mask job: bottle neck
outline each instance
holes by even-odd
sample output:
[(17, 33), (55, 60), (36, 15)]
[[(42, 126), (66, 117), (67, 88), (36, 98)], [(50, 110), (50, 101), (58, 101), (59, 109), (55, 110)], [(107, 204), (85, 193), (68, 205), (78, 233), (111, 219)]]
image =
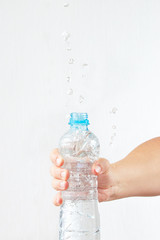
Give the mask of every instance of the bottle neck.
[(84, 131), (88, 131), (88, 126), (87, 125), (77, 124), (73, 124), (75, 125), (71, 125), (71, 129), (75, 129), (76, 131), (76, 129)]

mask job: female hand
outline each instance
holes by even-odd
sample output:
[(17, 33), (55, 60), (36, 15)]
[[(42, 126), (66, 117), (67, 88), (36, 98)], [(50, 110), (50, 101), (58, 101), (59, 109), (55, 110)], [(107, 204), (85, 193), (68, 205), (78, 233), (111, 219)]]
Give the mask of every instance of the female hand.
[[(92, 173), (96, 175), (97, 175), (98, 185), (98, 198), (99, 202), (107, 201), (116, 199), (116, 194), (118, 187), (117, 189), (116, 182), (117, 182), (113, 173), (114, 173), (114, 165), (109, 163), (109, 161), (103, 158), (100, 158), (93, 164), (92, 169)], [(67, 181), (69, 177), (69, 171), (66, 169), (60, 168), (64, 165), (64, 160), (61, 156), (58, 151), (58, 149), (54, 149), (51, 153), (50, 157), (53, 164), (51, 168), (51, 174), (53, 177), (52, 185), (55, 190), (59, 191), (54, 198), (54, 204), (57, 206), (61, 205), (63, 201), (61, 194), (61, 191), (63, 191), (67, 189), (69, 185)]]

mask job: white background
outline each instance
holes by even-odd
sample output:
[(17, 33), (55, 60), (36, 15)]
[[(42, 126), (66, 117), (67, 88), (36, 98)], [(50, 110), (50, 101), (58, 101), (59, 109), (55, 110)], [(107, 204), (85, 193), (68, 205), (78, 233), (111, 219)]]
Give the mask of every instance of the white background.
[[(0, 120), (0, 239), (7, 240), (58, 240), (58, 224), (59, 208), (53, 207), (52, 200), (55, 193), (51, 186), (51, 178), (49, 172), (51, 164), (49, 158), (50, 151), (57, 146), (60, 136), (68, 129), (66, 113), (74, 111), (87, 111), (91, 123), (90, 128), (99, 138), (101, 145), (101, 156), (108, 158), (112, 162), (117, 161), (123, 157), (139, 144), (153, 137), (160, 136), (160, 13), (160, 0), (66, 0), (70, 5), (64, 8), (64, 0), (0, 0), (0, 107), (1, 111)], [(159, 226), (160, 220), (160, 196), (151, 198), (132, 198), (99, 204), (101, 220), (101, 240), (129, 240), (160, 240)], [(66, 51), (67, 45), (61, 33), (68, 31), (71, 35), (70, 40), (71, 51)], [(73, 90), (73, 95), (67, 96), (66, 92), (70, 86)], [(80, 104), (79, 99), (80, 94), (86, 99)], [(67, 64), (70, 58), (74, 58), (74, 64)], [(118, 109), (115, 114), (111, 113), (113, 107)], [(71, 76), (71, 83), (67, 83), (67, 76)], [(114, 131), (116, 135), (109, 146)], [(88, 67), (83, 67), (83, 63), (88, 63)], [(117, 129), (111, 128), (115, 124)]]

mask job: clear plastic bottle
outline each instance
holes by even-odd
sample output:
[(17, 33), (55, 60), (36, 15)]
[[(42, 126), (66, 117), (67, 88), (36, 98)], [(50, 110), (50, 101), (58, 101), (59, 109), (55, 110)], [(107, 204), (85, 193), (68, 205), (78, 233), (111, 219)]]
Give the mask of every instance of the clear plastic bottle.
[(69, 131), (60, 138), (59, 149), (60, 153), (64, 159), (64, 167), (70, 171), (69, 186), (67, 190), (62, 192), (63, 203), (60, 209), (60, 223), (59, 240), (100, 240), (100, 221), (98, 209), (98, 204), (97, 197), (98, 199), (97, 186), (97, 178), (91, 171), (92, 165), (94, 161), (98, 159), (100, 147), (99, 142), (96, 136), (90, 131), (88, 129), (89, 122), (87, 113), (71, 113), (71, 117), (69, 123), (71, 127)]

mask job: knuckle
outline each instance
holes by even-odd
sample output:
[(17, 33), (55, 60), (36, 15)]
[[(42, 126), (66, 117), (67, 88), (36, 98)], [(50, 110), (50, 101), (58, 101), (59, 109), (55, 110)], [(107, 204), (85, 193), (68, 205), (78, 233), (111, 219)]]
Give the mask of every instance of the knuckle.
[(51, 176), (54, 177), (55, 177), (55, 169), (54, 164), (52, 167), (51, 165), (50, 172)]
[(58, 187), (55, 181), (53, 179), (52, 183), (52, 187), (56, 190), (58, 190)]
[(56, 149), (53, 149), (52, 153), (55, 155), (58, 155), (59, 153), (58, 148), (54, 148)]
[(56, 162), (55, 161), (58, 155), (58, 149), (54, 149), (50, 154), (50, 158), (52, 162)]
[(53, 201), (53, 203), (56, 207), (57, 206), (57, 202), (55, 198)]
[(53, 180), (52, 183), (53, 184), (51, 184), (53, 188), (55, 188), (55, 184)]
[(50, 154), (50, 160), (53, 161), (55, 157), (55, 155), (52, 151)]

